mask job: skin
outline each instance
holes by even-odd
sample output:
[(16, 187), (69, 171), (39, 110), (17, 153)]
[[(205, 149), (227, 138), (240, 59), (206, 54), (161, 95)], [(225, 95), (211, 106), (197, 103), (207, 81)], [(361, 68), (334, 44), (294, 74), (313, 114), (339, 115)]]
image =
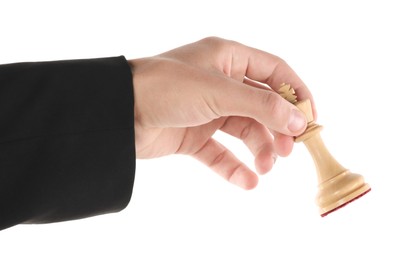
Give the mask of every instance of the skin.
[(289, 83), (295, 90), (299, 100), (310, 99), (316, 116), (312, 95), (306, 86), (285, 61), (274, 55), (236, 42), (214, 37), (210, 37), (178, 48), (153, 57), (129, 60), (133, 75), (135, 106), (135, 119), (136, 153), (137, 158), (153, 158), (173, 154), (187, 154), (199, 160), (230, 182), (246, 189), (253, 189), (258, 184), (258, 176), (244, 164), (235, 157), (233, 153), (211, 137), (218, 129), (242, 140), (255, 157), (255, 166), (258, 173), (263, 174), (270, 171), (278, 156), (288, 156), (293, 149), (293, 137), (302, 134), (306, 127), (306, 118), (296, 107), (282, 98), (277, 92), (282, 82)]

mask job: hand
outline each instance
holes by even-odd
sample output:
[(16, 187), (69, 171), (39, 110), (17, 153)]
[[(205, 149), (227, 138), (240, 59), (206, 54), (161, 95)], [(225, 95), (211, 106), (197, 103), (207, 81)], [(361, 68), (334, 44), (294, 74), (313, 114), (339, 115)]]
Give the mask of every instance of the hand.
[(303, 114), (293, 105), (285, 100), (276, 93), (281, 83), (290, 83), (295, 90), (299, 100), (309, 99), (313, 102), (311, 94), (305, 85), (292, 69), (281, 59), (271, 54), (245, 46), (239, 43), (218, 38), (211, 37), (170, 51), (154, 57), (130, 60), (129, 63), (132, 68), (135, 100), (135, 118), (136, 152), (137, 158), (152, 158), (177, 153), (190, 155), (201, 161), (229, 181), (245, 189), (251, 189), (258, 184), (258, 176), (211, 136), (219, 129), (242, 140), (254, 155), (256, 170), (261, 174), (270, 171), (278, 155), (287, 156), (291, 152), (293, 145), (293, 137), (302, 133), (306, 127), (306, 120)]

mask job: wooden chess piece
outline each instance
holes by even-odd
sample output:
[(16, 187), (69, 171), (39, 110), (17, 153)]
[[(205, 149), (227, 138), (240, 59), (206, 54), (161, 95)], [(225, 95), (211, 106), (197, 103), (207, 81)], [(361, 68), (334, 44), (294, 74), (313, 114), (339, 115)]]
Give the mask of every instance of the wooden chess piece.
[(304, 133), (295, 138), (295, 142), (304, 142), (314, 161), (318, 177), (318, 192), (316, 201), (320, 209), (320, 214), (323, 217), (343, 206), (362, 196), (371, 190), (370, 186), (365, 182), (362, 176), (351, 172), (338, 163), (330, 153), (324, 144), (320, 134), (322, 127), (314, 122), (312, 108), (310, 100), (303, 100), (298, 102), (294, 91), (289, 84), (283, 83), (279, 91), (280, 95), (290, 102), (297, 106), (305, 115), (308, 122), (308, 126)]

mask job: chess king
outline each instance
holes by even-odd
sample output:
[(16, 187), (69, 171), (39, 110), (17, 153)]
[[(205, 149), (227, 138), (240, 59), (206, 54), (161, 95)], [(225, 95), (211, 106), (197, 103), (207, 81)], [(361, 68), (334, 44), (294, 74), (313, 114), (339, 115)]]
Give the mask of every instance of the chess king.
[(320, 215), (323, 217), (342, 207), (365, 194), (371, 190), (370, 186), (366, 183), (361, 175), (352, 173), (337, 162), (327, 149), (320, 135), (322, 127), (314, 122), (312, 107), (309, 99), (298, 102), (293, 88), (288, 84), (283, 83), (279, 91), (280, 95), (300, 109), (305, 115), (308, 122), (308, 126), (304, 133), (295, 138), (295, 142), (303, 142), (313, 158), (318, 177), (318, 192), (316, 201), (320, 209)]

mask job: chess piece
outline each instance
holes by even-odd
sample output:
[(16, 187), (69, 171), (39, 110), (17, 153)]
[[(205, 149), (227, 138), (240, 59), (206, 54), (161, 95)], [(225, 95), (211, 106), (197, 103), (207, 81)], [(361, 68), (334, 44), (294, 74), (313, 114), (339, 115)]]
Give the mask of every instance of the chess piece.
[(295, 138), (295, 142), (304, 142), (314, 161), (318, 177), (318, 192), (316, 201), (320, 209), (320, 214), (323, 217), (343, 206), (362, 196), (371, 190), (370, 186), (365, 182), (362, 176), (351, 172), (338, 163), (330, 153), (324, 144), (320, 134), (322, 127), (314, 122), (312, 108), (310, 100), (303, 100), (298, 102), (293, 88), (288, 84), (283, 83), (279, 91), (280, 95), (300, 109), (305, 115), (308, 121), (308, 125), (304, 133)]

